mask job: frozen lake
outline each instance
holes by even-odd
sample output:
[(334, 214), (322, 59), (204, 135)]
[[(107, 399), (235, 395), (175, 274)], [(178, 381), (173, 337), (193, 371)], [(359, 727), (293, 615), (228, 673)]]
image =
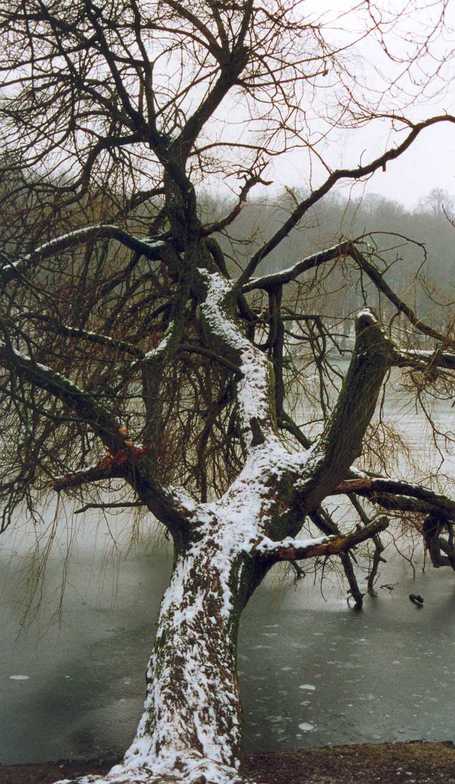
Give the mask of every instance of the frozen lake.
[[(418, 566), (415, 583), (408, 565), (392, 553), (378, 583), (392, 585), (394, 590), (380, 589), (376, 599), (368, 599), (362, 614), (348, 609), (343, 591), (335, 580), (325, 586), (325, 600), (309, 576), (296, 587), (282, 579), (268, 581), (253, 598), (244, 615), (240, 638), (239, 661), (245, 718), (245, 746), (251, 750), (289, 749), (308, 745), (422, 738), (455, 741), (455, 573), (428, 567), (424, 575)], [(0, 763), (9, 763), (89, 756), (124, 749), (135, 730), (143, 698), (143, 674), (152, 643), (159, 602), (170, 570), (170, 553), (150, 536), (113, 561), (103, 554), (113, 546), (108, 532), (89, 518), (78, 522), (70, 563), (65, 562), (67, 540), (61, 533), (49, 559), (39, 613), (30, 617), (27, 627), (22, 630), (28, 582), (32, 584), (40, 561), (28, 555), (21, 535), (0, 539)], [(396, 418), (413, 436), (422, 462), (435, 457), (422, 420), (409, 407), (395, 407)], [(408, 599), (409, 592), (421, 593), (425, 599), (424, 609), (417, 609)], [(61, 582), (65, 581), (64, 612), (59, 616)], [(441, 407), (440, 415), (449, 425), (453, 410)], [(452, 473), (453, 461), (447, 459), (442, 470)], [(114, 527), (119, 536), (122, 525), (120, 519)]]

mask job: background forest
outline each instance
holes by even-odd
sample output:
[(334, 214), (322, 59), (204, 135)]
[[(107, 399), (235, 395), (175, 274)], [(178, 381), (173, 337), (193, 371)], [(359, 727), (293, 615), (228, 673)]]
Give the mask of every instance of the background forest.
[[(345, 238), (355, 238), (370, 232), (374, 234), (381, 249), (386, 279), (399, 295), (414, 305), (420, 317), (443, 329), (454, 311), (446, 306), (454, 300), (455, 230), (450, 222), (453, 209), (451, 196), (442, 190), (433, 190), (412, 210), (392, 200), (373, 194), (364, 197), (337, 195), (330, 196), (312, 208), (298, 227), (262, 263), (263, 274), (285, 268), (322, 247), (328, 247)], [(219, 239), (226, 254), (241, 260), (243, 247), (245, 259), (251, 252), (251, 244), (244, 239), (251, 236), (254, 249), (258, 248), (277, 230), (296, 201), (300, 201), (304, 194), (290, 191), (251, 200), (237, 219), (231, 230), (231, 237)], [(349, 261), (321, 274), (319, 288), (314, 300), (315, 309), (327, 315), (347, 318), (368, 299), (371, 305), (371, 287), (366, 280), (363, 287), (350, 272)], [(226, 213), (226, 205), (212, 198), (206, 198), (204, 207), (207, 211), (206, 219)], [(388, 305), (375, 297), (379, 312)]]
[[(451, 321), (455, 299), (455, 229), (453, 225), (454, 204), (450, 193), (435, 188), (412, 209), (375, 193), (361, 196), (358, 187), (350, 197), (342, 193), (330, 195), (310, 209), (296, 229), (261, 262), (262, 274), (284, 269), (322, 247), (328, 247), (347, 238), (353, 239), (372, 232), (368, 241), (374, 250), (379, 247), (385, 279), (398, 295), (412, 305), (422, 320), (429, 321), (437, 329), (445, 329)], [(263, 195), (250, 198), (228, 230), (215, 235), (228, 261), (233, 274), (275, 233), (298, 202), (305, 196), (305, 192), (290, 189), (281, 192), (263, 189)], [(9, 197), (0, 214), (0, 244), (13, 257), (27, 252), (38, 244), (48, 241), (52, 236), (47, 223), (43, 221), (42, 194), (36, 196), (33, 178), (21, 175), (14, 165), (8, 175), (17, 178), (14, 186), (5, 178), (0, 190)], [(352, 317), (354, 311), (371, 299), (373, 288), (367, 280), (359, 283), (358, 276), (352, 274), (352, 261), (344, 260), (319, 273), (319, 284), (312, 292), (315, 311), (337, 322)], [(93, 201), (88, 199), (85, 209), (69, 207), (63, 210), (60, 218), (62, 231), (71, 230), (90, 221), (102, 221), (116, 201), (115, 193), (102, 196), (98, 193)], [(199, 199), (202, 222), (209, 224), (223, 218), (233, 206), (227, 197), (203, 191)], [(142, 206), (135, 213), (138, 231), (145, 231), (153, 217)], [(389, 315), (388, 304), (373, 293), (379, 315)], [(108, 252), (114, 256), (117, 248), (111, 245)], [(10, 198), (15, 188), (17, 192), (16, 200)]]

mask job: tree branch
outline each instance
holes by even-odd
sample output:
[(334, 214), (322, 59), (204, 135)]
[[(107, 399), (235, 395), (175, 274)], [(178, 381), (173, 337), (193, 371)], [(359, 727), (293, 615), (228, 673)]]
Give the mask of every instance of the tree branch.
[(429, 118), (412, 126), (410, 131), (402, 142), (396, 147), (390, 149), (367, 164), (350, 169), (340, 169), (333, 171), (322, 185), (301, 201), (285, 223), (281, 227), (251, 258), (238, 282), (239, 289), (250, 279), (260, 262), (267, 256), (287, 237), (290, 232), (298, 223), (306, 212), (333, 188), (338, 181), (343, 179), (356, 180), (366, 177), (381, 169), (385, 170), (387, 163), (397, 158), (408, 149), (422, 131), (429, 127), (442, 122), (455, 123), (455, 116), (445, 114)]
[(7, 263), (0, 270), (0, 284), (4, 285), (28, 272), (36, 263), (56, 255), (84, 243), (106, 239), (113, 239), (151, 260), (159, 260), (165, 246), (165, 242), (157, 241), (153, 242), (138, 238), (114, 225), (106, 225), (100, 224), (79, 229), (59, 237), (39, 247), (27, 255), (14, 262)]
[[(330, 494), (353, 493), (363, 496), (374, 502), (379, 498), (390, 496), (391, 504), (395, 499), (398, 504), (413, 499), (423, 503), (421, 510), (423, 514), (432, 511), (438, 511), (441, 515), (451, 519), (455, 519), (455, 502), (446, 496), (437, 493), (420, 485), (388, 479), (365, 477), (345, 480), (339, 483)], [(418, 507), (413, 506), (412, 511), (419, 511)]]
[(218, 273), (210, 274), (205, 271), (199, 270), (206, 293), (205, 299), (201, 304), (201, 315), (206, 326), (213, 338), (221, 347), (229, 362), (238, 367), (242, 376), (238, 386), (238, 396), (244, 428), (251, 432), (251, 446), (257, 445), (265, 440), (265, 434), (272, 434), (274, 430), (272, 400), (269, 387), (271, 379), (270, 364), (266, 356), (247, 339), (227, 313), (232, 299), (232, 285)]
[(75, 510), (74, 514), (81, 514), (89, 510), (94, 509), (114, 509), (137, 508), (144, 508), (145, 505), (141, 501), (135, 502), (126, 502), (110, 503), (88, 503), (81, 507)]
[[(257, 278), (252, 278), (242, 285), (243, 274), (236, 282), (236, 288), (240, 287), (243, 294), (259, 289), (268, 290), (297, 279), (300, 275), (329, 261), (339, 258), (348, 256), (352, 258), (376, 286), (396, 308), (398, 312), (403, 313), (417, 330), (441, 342), (446, 346), (455, 347), (455, 341), (439, 332), (419, 318), (413, 309), (404, 302), (392, 289), (378, 270), (358, 248), (356, 240), (348, 240), (315, 254), (308, 256), (289, 268)], [(404, 366), (418, 366), (419, 359), (423, 362), (431, 357), (431, 352), (407, 351), (397, 351), (395, 365)], [(443, 352), (440, 362), (440, 366), (455, 370), (455, 355)]]
[(112, 459), (106, 457), (94, 465), (83, 470), (67, 474), (54, 480), (52, 488), (58, 492), (65, 490), (74, 489), (89, 483), (117, 478), (125, 478), (127, 474), (127, 466), (126, 461), (116, 463)]
[(258, 278), (247, 279), (249, 281), (241, 285), (243, 274), (236, 283), (236, 287), (240, 287), (243, 294), (257, 289), (269, 290), (274, 287), (279, 285), (283, 285), (295, 279), (301, 274), (326, 262), (348, 255), (352, 246), (352, 241), (346, 241), (307, 257), (298, 262), (293, 266), (277, 272), (268, 274)]
[(364, 527), (358, 528), (350, 534), (314, 539), (294, 539), (290, 537), (280, 541), (274, 541), (265, 537), (253, 546), (251, 553), (256, 556), (276, 562), (301, 560), (315, 557), (337, 555), (344, 553), (361, 543), (373, 537), (388, 527), (390, 520), (382, 515), (369, 525)]
[(374, 412), (380, 389), (386, 373), (391, 364), (393, 355), (393, 346), (383, 333), (376, 319), (370, 311), (365, 310), (360, 312), (356, 320), (356, 342), (350, 365), (335, 407), (322, 434), (315, 442), (305, 472), (306, 476), (296, 490), (299, 501), (307, 512), (314, 510), (321, 502), (346, 476), (353, 462), (360, 456), (365, 432)]
[(205, 237), (216, 232), (221, 232), (237, 218), (241, 212), (247, 201), (249, 191), (257, 184), (260, 183), (263, 185), (270, 185), (271, 181), (266, 181), (258, 174), (251, 174), (246, 180), (240, 191), (239, 197), (237, 202), (228, 214), (223, 218), (211, 224), (203, 226), (201, 230), (201, 236)]
[(107, 347), (118, 352), (123, 352), (131, 355), (139, 359), (144, 359), (145, 353), (130, 342), (118, 339), (114, 339), (107, 335), (69, 326), (58, 322), (50, 317), (43, 314), (31, 314), (28, 318), (32, 321), (37, 321), (47, 324), (54, 333), (63, 336), (78, 339), (82, 339), (90, 343)]
[(35, 386), (47, 391), (67, 405), (81, 417), (82, 421), (89, 425), (95, 434), (99, 436), (107, 448), (114, 452), (124, 448), (125, 436), (120, 433), (121, 425), (110, 412), (98, 403), (90, 394), (85, 392), (67, 378), (10, 346), (0, 343), (0, 362), (7, 368)]
[(375, 285), (378, 290), (382, 291), (390, 302), (395, 306), (398, 311), (403, 313), (418, 331), (429, 336), (450, 346), (455, 347), (455, 341), (439, 332), (418, 318), (417, 314), (404, 301), (400, 299), (387, 283), (384, 277), (368, 259), (361, 252), (353, 241), (348, 252), (351, 257), (368, 276)]
[[(439, 368), (449, 370), (455, 370), (455, 354), (448, 352), (437, 350), (409, 350), (397, 349), (394, 354), (394, 365), (401, 367), (411, 367), (420, 370), (429, 370), (432, 368)], [(444, 338), (444, 342), (447, 342), (447, 338)]]
[[(0, 363), (29, 383), (48, 392), (76, 412), (82, 421), (89, 426), (108, 448), (107, 462), (111, 461), (111, 465), (102, 466), (98, 465), (98, 469), (107, 468), (110, 472), (98, 478), (111, 478), (113, 464), (115, 473), (118, 469), (137, 492), (140, 498), (158, 519), (175, 533), (187, 526), (193, 503), (187, 501), (181, 493), (172, 488), (164, 488), (153, 475), (153, 467), (148, 454), (148, 450), (133, 444), (127, 431), (109, 411), (96, 402), (92, 396), (82, 390), (68, 379), (48, 367), (36, 362), (32, 358), (17, 351), (10, 346), (0, 343)], [(65, 480), (68, 487), (73, 487), (82, 483), (84, 472), (79, 472), (79, 478), (75, 479), (75, 484), (71, 484), (71, 475)], [(65, 486), (61, 479), (59, 490)], [(87, 481), (96, 481), (92, 477)]]

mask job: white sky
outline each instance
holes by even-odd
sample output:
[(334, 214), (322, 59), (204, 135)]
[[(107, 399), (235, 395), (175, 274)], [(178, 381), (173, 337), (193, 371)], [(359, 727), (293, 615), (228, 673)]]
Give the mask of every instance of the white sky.
[[(379, 171), (365, 182), (347, 183), (340, 183), (336, 191), (343, 193), (349, 193), (358, 198), (365, 194), (376, 194), (401, 203), (411, 210), (434, 189), (443, 189), (455, 199), (455, 125), (446, 124), (427, 129), (400, 158), (389, 163), (385, 172)], [(286, 185), (292, 187), (305, 187), (307, 174), (306, 163), (301, 153), (290, 153), (286, 160), (282, 159), (270, 177), (278, 190)], [(371, 153), (376, 148), (373, 158), (384, 149), (386, 138), (378, 129), (372, 129), (368, 134), (353, 132), (351, 145), (342, 144), (340, 151), (334, 151), (332, 159), (337, 161), (337, 167), (355, 164), (358, 156), (367, 145), (359, 144), (359, 140), (369, 137)], [(455, 114), (455, 99), (452, 107)], [(365, 153), (364, 160), (368, 159)]]
[[(455, 199), (455, 124), (444, 123), (425, 130), (402, 156), (388, 164), (386, 172), (379, 171), (365, 182), (339, 184), (337, 190), (358, 198), (365, 194), (378, 194), (401, 203), (411, 210), (434, 189), (444, 190)], [(431, 116), (455, 112), (455, 0), (448, 0), (445, 33), (436, 35), (431, 44), (431, 52), (435, 57), (420, 58), (419, 69), (412, 75), (418, 78), (422, 71), (431, 71), (440, 64), (440, 72), (428, 91), (428, 97), (420, 94), (411, 80), (402, 82), (405, 90), (419, 96), (406, 109), (406, 116), (415, 121)], [(332, 131), (323, 152), (332, 169), (346, 167), (350, 168), (374, 159), (391, 146), (396, 146), (403, 138), (401, 134), (391, 136), (388, 124), (376, 122), (355, 131)], [(392, 53), (397, 57), (409, 55), (432, 27), (442, 8), (443, 0), (413, 0), (412, 6), (408, 0), (379, 0), (379, 5), (390, 9), (393, 15), (406, 8), (412, 8), (412, 15), (403, 14), (400, 21), (388, 29), (386, 39)], [(328, 175), (316, 165), (310, 182), (308, 158), (303, 151), (289, 153), (267, 169), (264, 176), (274, 182), (265, 192), (270, 196), (274, 188), (280, 190), (285, 186), (307, 188), (312, 184), (316, 188)], [(381, 85), (380, 71), (386, 80), (397, 76), (403, 66), (389, 60), (370, 37), (352, 52), (352, 71), (361, 78), (367, 95), (370, 87)], [(308, 0), (307, 8), (315, 8), (323, 17), (327, 8), (331, 18), (330, 25), (336, 40), (345, 42), (362, 27), (361, 17), (356, 10), (348, 19), (339, 15), (341, 10), (354, 5), (353, 0)], [(394, 97), (390, 91), (382, 105), (393, 105)], [(397, 94), (397, 107), (403, 98)], [(260, 188), (256, 188), (253, 193), (258, 196)], [(236, 109), (230, 119), (235, 121)]]

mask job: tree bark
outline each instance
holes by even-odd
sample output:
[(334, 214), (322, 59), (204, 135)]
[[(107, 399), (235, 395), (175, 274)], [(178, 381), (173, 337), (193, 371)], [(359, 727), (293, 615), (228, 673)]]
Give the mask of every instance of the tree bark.
[(146, 674), (147, 688), (144, 710), (136, 735), (121, 764), (115, 766), (106, 776), (78, 778), (78, 784), (114, 784), (150, 784), (154, 782), (184, 781), (188, 784), (231, 784), (242, 781), (238, 773), (241, 728), (240, 723), (241, 708), (237, 672), (237, 643), (239, 616), (254, 588), (259, 584), (261, 571), (246, 554), (240, 543), (232, 544), (232, 532), (228, 527), (220, 528), (214, 516), (213, 526), (204, 521), (204, 533), (200, 538), (196, 535), (184, 551), (177, 555), (170, 584), (163, 597), (154, 648)]

